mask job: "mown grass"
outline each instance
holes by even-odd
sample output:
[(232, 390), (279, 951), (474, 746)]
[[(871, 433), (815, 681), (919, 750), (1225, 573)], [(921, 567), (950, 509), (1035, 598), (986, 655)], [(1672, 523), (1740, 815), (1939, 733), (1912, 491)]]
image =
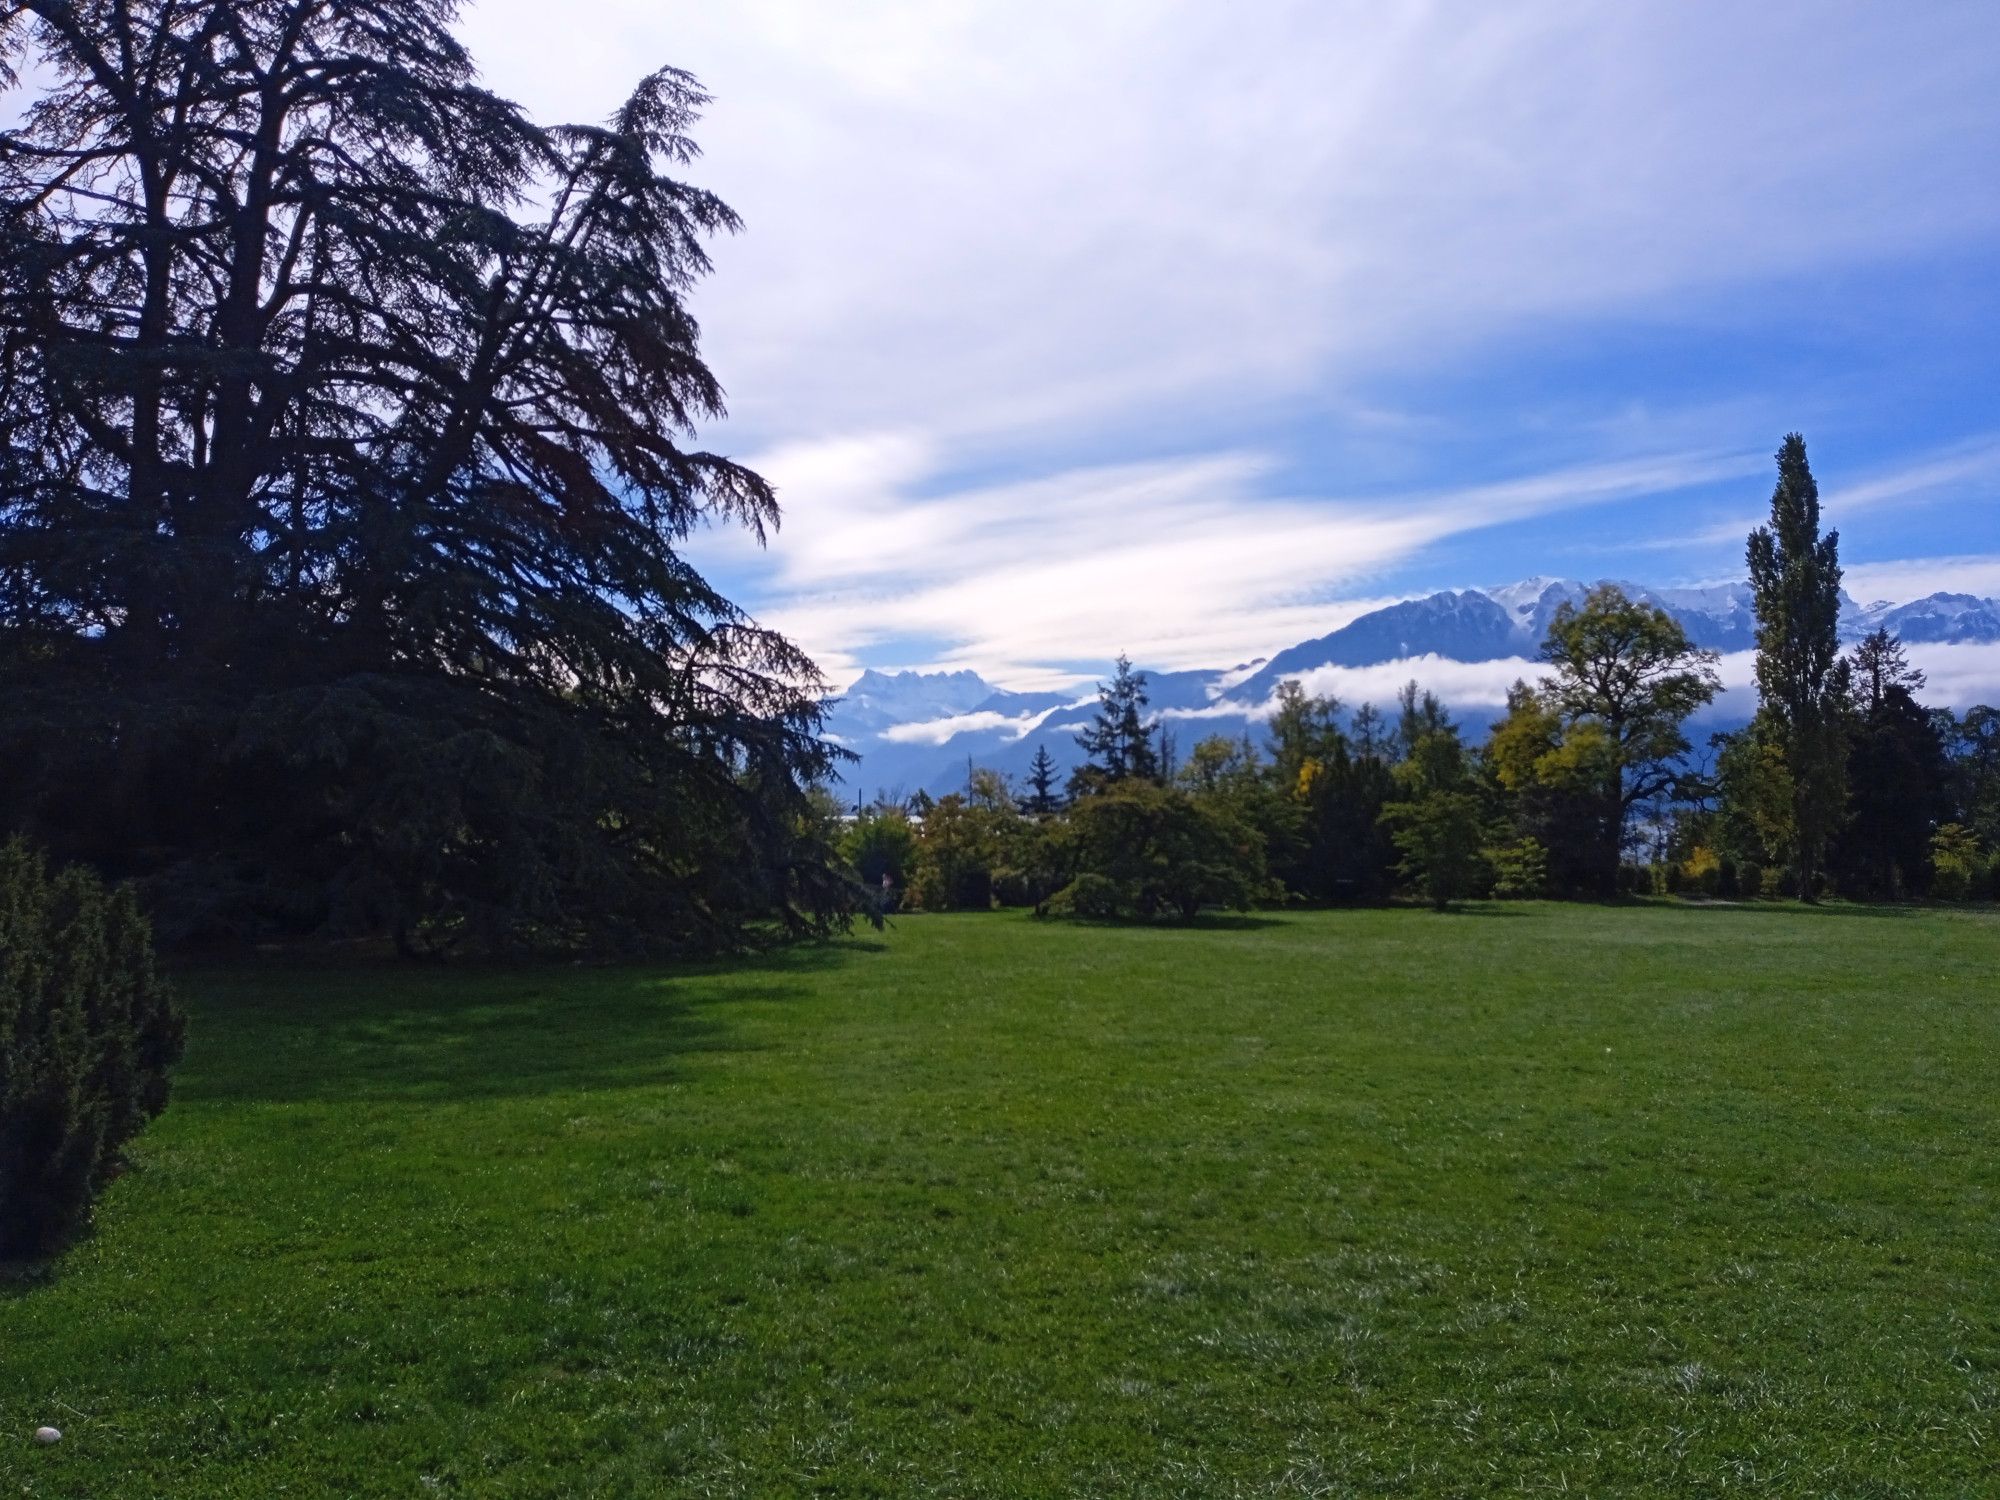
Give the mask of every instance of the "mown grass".
[[(106, 1200), (97, 1233), (45, 1280), (0, 1293), (0, 1496), (1188, 1495), (1751, 1493), (1860, 1496), (2000, 1494), (2000, 916), (1985, 914), (1660, 906), (1314, 913), (1175, 931), (1040, 926), (1017, 916), (905, 919), (886, 936), (703, 971), (233, 971), (186, 982), (195, 1028), (177, 1099)], [(54, 1449), (28, 1442), (41, 1421), (66, 1429)]]

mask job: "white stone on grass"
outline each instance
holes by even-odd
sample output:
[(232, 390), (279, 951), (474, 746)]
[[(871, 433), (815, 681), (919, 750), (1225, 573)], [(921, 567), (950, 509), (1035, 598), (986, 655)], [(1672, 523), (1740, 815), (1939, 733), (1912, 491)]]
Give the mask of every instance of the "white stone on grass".
[(59, 1441), (62, 1435), (57, 1428), (50, 1426), (40, 1426), (35, 1433), (35, 1440), (39, 1443), (45, 1445), (53, 1444)]

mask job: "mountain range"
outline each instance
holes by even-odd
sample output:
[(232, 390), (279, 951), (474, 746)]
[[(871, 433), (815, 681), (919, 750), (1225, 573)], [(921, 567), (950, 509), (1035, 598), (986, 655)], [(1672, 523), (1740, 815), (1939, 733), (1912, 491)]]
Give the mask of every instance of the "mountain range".
[[(1580, 603), (1590, 586), (1580, 581), (1537, 577), (1504, 587), (1441, 592), (1372, 610), (1327, 635), (1288, 647), (1267, 659), (1226, 669), (1147, 673), (1151, 708), (1171, 725), (1184, 720), (1183, 744), (1211, 733), (1239, 734), (1255, 726), (1281, 681), (1384, 667), (1407, 662), (1409, 677), (1426, 678), (1449, 703), (1457, 673), (1439, 671), (1443, 664), (1522, 663), (1516, 675), (1529, 675), (1550, 621), (1564, 603)], [(1073, 736), (1090, 718), (1095, 691), (1018, 692), (996, 687), (972, 671), (885, 673), (869, 669), (830, 705), (827, 733), (861, 759), (844, 771), (844, 785), (858, 796), (949, 790), (963, 784), (969, 763), (992, 767), (1019, 776), (1043, 745), (1065, 770), (1081, 757)], [(1909, 603), (1843, 601), (1841, 635), (1849, 642), (1885, 628), (1908, 644), (2000, 643), (2000, 600), (1937, 592)], [(1751, 592), (1744, 582), (1697, 588), (1656, 588), (1620, 582), (1627, 595), (1660, 607), (1680, 622), (1694, 644), (1728, 655), (1755, 649), (1755, 622)], [(1452, 704), (1469, 729), (1479, 729), (1495, 715), (1490, 687), (1477, 701)]]

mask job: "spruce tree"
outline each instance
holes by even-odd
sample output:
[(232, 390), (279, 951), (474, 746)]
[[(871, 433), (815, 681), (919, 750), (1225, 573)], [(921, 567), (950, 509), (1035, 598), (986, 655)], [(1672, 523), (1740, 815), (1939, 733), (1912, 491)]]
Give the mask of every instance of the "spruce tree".
[(1089, 759), (1072, 780), (1077, 789), (1116, 784), (1129, 779), (1159, 780), (1159, 760), (1144, 713), (1149, 703), (1146, 674), (1134, 671), (1128, 658), (1122, 654), (1117, 658), (1112, 682), (1099, 685), (1099, 705), (1091, 724), (1075, 738)]
[(1030, 765), (1028, 780), (1031, 793), (1027, 806), (1029, 812), (1038, 817), (1048, 817), (1058, 810), (1060, 801), (1055, 789), (1057, 767), (1046, 745), (1040, 745)]
[(1899, 689), (1912, 696), (1926, 685), (1926, 673), (1911, 665), (1899, 637), (1881, 627), (1858, 643), (1849, 655), (1851, 684), (1856, 711), (1865, 717), (1879, 714), (1892, 693)]
[(1842, 820), (1846, 798), (1845, 703), (1848, 683), (1837, 646), (1841, 585), (1837, 532), (1820, 533), (1820, 499), (1800, 434), (1788, 434), (1776, 457), (1780, 476), (1772, 497), (1770, 522), (1749, 535), (1747, 554), (1758, 624), (1756, 674), (1760, 697), (1758, 731), (1781, 750), (1793, 787), (1792, 860), (1801, 898), (1814, 901), (1826, 851)]
[(764, 535), (778, 520), (772, 490), (757, 474), (690, 441), (723, 407), (686, 302), (711, 236), (737, 227), (725, 203), (680, 178), (704, 95), (686, 73), (657, 71), (602, 123), (546, 127), (479, 86), (448, 0), (32, 0), (0, 9), (0, 70), (40, 95), (0, 137), (0, 753), (0, 828), (33, 832), (58, 854), (143, 880), (165, 927), (225, 936), (279, 929), (394, 933), (407, 942), (726, 944), (767, 915), (810, 931), (838, 921), (850, 901), (806, 795), (831, 769), (813, 663), (719, 594), (690, 566), (679, 543), (712, 520)]

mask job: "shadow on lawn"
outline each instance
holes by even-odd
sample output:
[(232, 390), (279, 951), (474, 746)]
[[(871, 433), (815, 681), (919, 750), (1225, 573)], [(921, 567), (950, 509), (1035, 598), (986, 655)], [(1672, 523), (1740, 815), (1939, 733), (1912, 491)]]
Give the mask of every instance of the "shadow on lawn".
[(1836, 918), (1905, 920), (1919, 916), (1925, 908), (1904, 904), (1873, 904), (1843, 901), (1810, 905), (1797, 901), (1734, 901), (1714, 899), (1710, 900), (1670, 900), (1645, 903), (1658, 909), (1686, 914), (1712, 915), (1720, 913)]
[(191, 977), (181, 984), (191, 1017), (189, 1057), (175, 1083), (176, 1104), (254, 1100), (451, 1101), (666, 1083), (687, 1076), (692, 1055), (752, 1050), (726, 1018), (729, 1005), (793, 1001), (808, 992), (807, 977), (844, 966), (880, 943), (855, 940), (789, 948), (742, 959), (677, 966), (412, 968), (387, 962), (325, 968), (255, 966)]

